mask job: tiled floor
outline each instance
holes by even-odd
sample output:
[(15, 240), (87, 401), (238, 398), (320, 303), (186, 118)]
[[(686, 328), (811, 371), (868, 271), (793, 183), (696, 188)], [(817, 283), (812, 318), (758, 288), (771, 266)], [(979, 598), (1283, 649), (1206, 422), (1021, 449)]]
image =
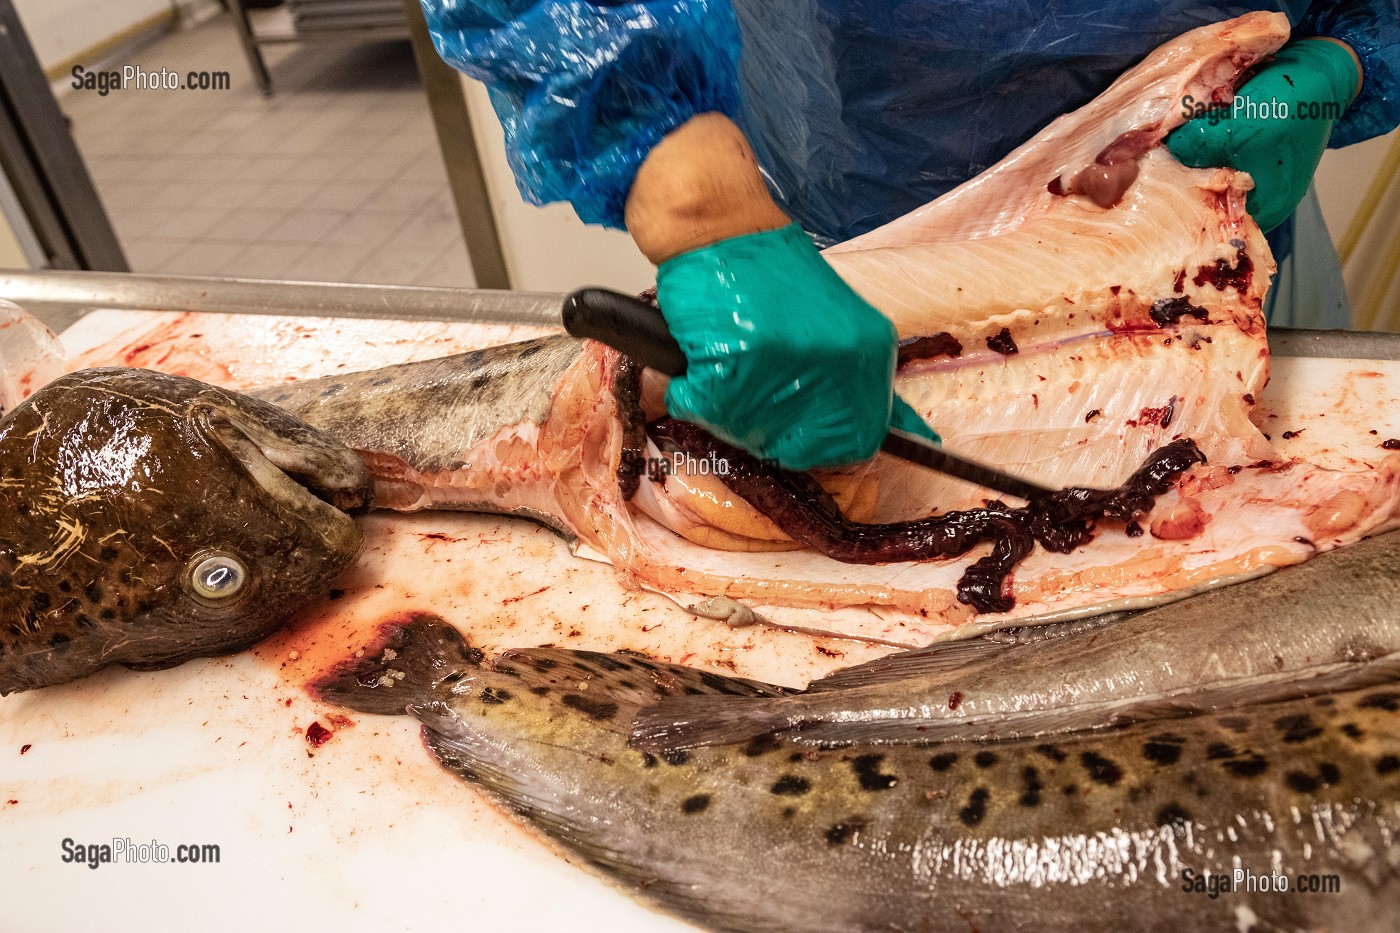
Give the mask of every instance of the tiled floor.
[(134, 271), (366, 283), (471, 286), (473, 279), (427, 105), (407, 43), (287, 45), (264, 48), (278, 92), (269, 100), (257, 91), (228, 16), (223, 15), (194, 29), (173, 33), (117, 62), (152, 69), (230, 71), (231, 91), (124, 91), (103, 96), (71, 90), (59, 97)]

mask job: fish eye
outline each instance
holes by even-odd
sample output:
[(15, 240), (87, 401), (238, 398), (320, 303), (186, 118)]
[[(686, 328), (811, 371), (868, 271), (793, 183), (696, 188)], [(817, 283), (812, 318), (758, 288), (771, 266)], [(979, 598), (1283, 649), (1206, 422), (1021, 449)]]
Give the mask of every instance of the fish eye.
[(210, 600), (223, 600), (237, 595), (244, 587), (247, 580), (247, 571), (243, 563), (233, 556), (225, 554), (216, 554), (200, 560), (194, 567), (191, 574), (191, 585), (197, 595)]

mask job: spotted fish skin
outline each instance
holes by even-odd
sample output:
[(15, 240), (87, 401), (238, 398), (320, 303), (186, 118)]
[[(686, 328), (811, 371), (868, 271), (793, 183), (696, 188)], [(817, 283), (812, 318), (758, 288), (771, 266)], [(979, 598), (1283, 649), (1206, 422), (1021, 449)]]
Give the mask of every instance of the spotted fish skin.
[[(0, 695), (70, 681), (115, 663), (146, 669), (172, 666), (191, 658), (239, 651), (273, 632), (297, 609), (322, 595), (359, 550), (362, 535), (349, 512), (368, 505), (373, 481), (356, 454), (267, 404), (191, 380), (143, 370), (108, 368), (82, 371), (57, 379), (0, 419)], [(210, 556), (234, 557), (247, 572), (241, 590), (220, 599), (205, 599), (192, 588), (192, 569)]]
[[(445, 624), (424, 618), (389, 632), (381, 644), (319, 685), (324, 699), (373, 713), (406, 710), (423, 723), (427, 744), (445, 768), (487, 791), (515, 813), (639, 896), (711, 929), (750, 931), (953, 930), (1389, 930), (1400, 900), (1400, 689), (1376, 688), (1054, 739), (810, 748), (760, 738), (744, 744), (650, 753), (627, 746), (629, 717), (646, 698), (677, 692), (646, 663), (621, 656), (561, 658), (556, 650), (536, 666), (529, 651), (514, 652), (494, 671)], [(1340, 895), (1225, 893), (1216, 898), (1183, 890), (1193, 876), (1227, 873), (1236, 868), (1339, 875)]]
[[(828, 744), (850, 741), (906, 740), (915, 731), (926, 740), (1006, 738), (1088, 729), (1144, 717), (1175, 715), (1362, 687), (1400, 676), (1400, 532), (1394, 530), (1244, 584), (1225, 587), (1044, 642), (1005, 647), (991, 638), (933, 645), (835, 672), (797, 695), (757, 702), (717, 696), (680, 696), (641, 710), (634, 725), (634, 744), (651, 749), (743, 741), (770, 732), (801, 743)], [(1257, 612), (1261, 605), (1281, 607), (1279, 612)]]

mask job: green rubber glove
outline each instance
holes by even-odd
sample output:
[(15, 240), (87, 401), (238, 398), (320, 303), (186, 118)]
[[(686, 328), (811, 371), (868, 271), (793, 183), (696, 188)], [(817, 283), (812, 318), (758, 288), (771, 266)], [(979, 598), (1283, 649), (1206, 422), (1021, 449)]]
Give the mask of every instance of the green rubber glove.
[[(1335, 124), (1358, 93), (1358, 64), (1346, 47), (1327, 40), (1307, 39), (1286, 44), (1273, 60), (1240, 88), (1232, 105), (1192, 119), (1168, 135), (1167, 147), (1178, 160), (1191, 167), (1229, 166), (1250, 173), (1256, 185), (1248, 196), (1247, 209), (1266, 233), (1288, 219), (1306, 193)], [(1183, 102), (1193, 112), (1202, 105)]]
[(915, 412), (892, 394), (898, 338), (893, 324), (859, 296), (831, 268), (798, 225), (727, 239), (663, 262), (658, 271), (658, 301), (669, 328), (688, 358), (687, 374), (670, 382), (665, 398), (671, 416), (703, 426), (721, 438), (793, 471), (844, 465), (868, 459), (876, 453), (895, 416), (901, 427), (937, 439)]

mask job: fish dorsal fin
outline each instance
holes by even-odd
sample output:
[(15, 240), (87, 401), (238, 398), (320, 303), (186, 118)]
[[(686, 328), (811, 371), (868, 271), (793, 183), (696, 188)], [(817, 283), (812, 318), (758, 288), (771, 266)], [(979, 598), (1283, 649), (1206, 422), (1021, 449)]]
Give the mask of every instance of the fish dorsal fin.
[(1028, 646), (1059, 638), (1079, 636), (1120, 621), (1131, 613), (1113, 612), (1093, 617), (1062, 622), (1019, 626), (964, 641), (944, 642), (886, 656), (862, 664), (836, 670), (824, 678), (812, 682), (805, 692), (815, 693), (895, 682), (918, 677), (937, 676), (995, 659), (1005, 662), (1008, 654)]
[(770, 697), (788, 695), (789, 690), (752, 680), (721, 675), (712, 672), (654, 660), (629, 653), (605, 653), (554, 648), (509, 649), (490, 663), (494, 670), (517, 677), (530, 687), (546, 687), (576, 691), (604, 693), (615, 701), (641, 706), (674, 696), (721, 695), (743, 697)]

